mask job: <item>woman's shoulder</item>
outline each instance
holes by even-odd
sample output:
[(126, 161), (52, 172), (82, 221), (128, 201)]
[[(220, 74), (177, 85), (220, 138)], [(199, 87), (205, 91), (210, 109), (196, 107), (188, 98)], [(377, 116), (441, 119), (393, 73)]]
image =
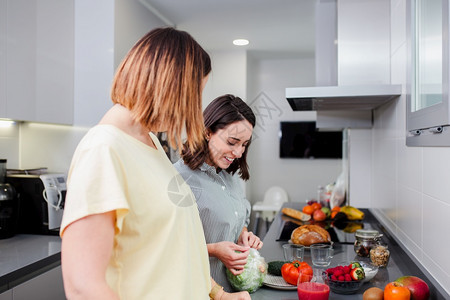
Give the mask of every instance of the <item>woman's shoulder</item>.
[(184, 162), (182, 158), (181, 158), (173, 164), (176, 169), (180, 172), (186, 170), (186, 169), (190, 169)]
[(125, 134), (119, 129), (111, 125), (96, 125), (90, 129), (86, 134), (81, 141), (81, 144), (87, 144), (92, 146), (97, 145), (113, 144), (118, 142), (118, 137), (122, 137), (125, 138)]

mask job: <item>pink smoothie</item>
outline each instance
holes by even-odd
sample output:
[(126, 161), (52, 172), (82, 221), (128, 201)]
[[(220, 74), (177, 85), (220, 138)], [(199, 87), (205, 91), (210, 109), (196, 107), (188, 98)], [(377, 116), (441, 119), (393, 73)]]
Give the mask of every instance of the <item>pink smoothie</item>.
[(304, 283), (299, 283), (297, 287), (299, 300), (328, 300), (329, 298), (329, 294), (330, 290), (328, 286), (326, 284), (314, 282), (302, 282)]

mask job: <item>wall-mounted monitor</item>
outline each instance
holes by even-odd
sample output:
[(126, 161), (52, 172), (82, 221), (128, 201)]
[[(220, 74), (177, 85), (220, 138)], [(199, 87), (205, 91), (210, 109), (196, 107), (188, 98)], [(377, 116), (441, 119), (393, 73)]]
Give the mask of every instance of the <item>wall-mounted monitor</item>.
[(319, 159), (317, 158), (332, 159), (342, 159), (343, 135), (342, 131), (324, 131), (316, 129), (316, 122), (294, 122), (282, 121), (280, 124), (280, 158)]

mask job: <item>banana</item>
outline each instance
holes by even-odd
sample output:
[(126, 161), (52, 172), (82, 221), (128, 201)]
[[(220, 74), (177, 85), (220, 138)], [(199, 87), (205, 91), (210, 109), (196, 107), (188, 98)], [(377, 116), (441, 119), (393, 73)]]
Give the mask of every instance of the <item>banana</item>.
[(359, 229), (363, 229), (363, 224), (359, 222), (349, 222), (345, 228), (344, 227), (343, 231), (349, 233), (353, 233), (357, 231)]
[(349, 220), (362, 220), (364, 217), (364, 213), (360, 210), (354, 207), (350, 206), (344, 206), (342, 207), (341, 207), (340, 211), (346, 214)]

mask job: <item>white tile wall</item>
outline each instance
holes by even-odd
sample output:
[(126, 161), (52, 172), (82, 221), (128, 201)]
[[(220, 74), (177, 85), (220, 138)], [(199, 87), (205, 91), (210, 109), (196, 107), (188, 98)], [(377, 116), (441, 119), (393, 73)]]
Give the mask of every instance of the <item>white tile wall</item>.
[(4, 127), (0, 126), (0, 159), (7, 159), (7, 168), (18, 168), (19, 164), (19, 126), (16, 122), (16, 124), (12, 126)]
[(65, 126), (31, 123), (25, 123), (21, 125), (20, 138), (20, 149), (21, 157), (20, 168), (26, 168), (47, 167), (49, 172), (60, 172), (67, 173), (75, 149), (81, 139), (86, 133), (88, 129), (83, 127)]
[[(426, 147), (407, 147), (405, 141), (405, 126), (406, 104), (404, 95), (399, 99), (375, 111), (372, 147), (372, 189), (371, 206), (376, 209), (376, 213), (385, 224), (407, 248), (411, 253), (447, 292), (450, 293), (450, 260), (447, 252), (450, 247), (450, 239), (446, 238), (448, 228), (450, 228), (450, 148)], [(391, 0), (391, 73), (392, 83), (402, 83), (405, 87), (406, 79), (406, 34), (404, 24), (406, 17), (406, 0)]]

